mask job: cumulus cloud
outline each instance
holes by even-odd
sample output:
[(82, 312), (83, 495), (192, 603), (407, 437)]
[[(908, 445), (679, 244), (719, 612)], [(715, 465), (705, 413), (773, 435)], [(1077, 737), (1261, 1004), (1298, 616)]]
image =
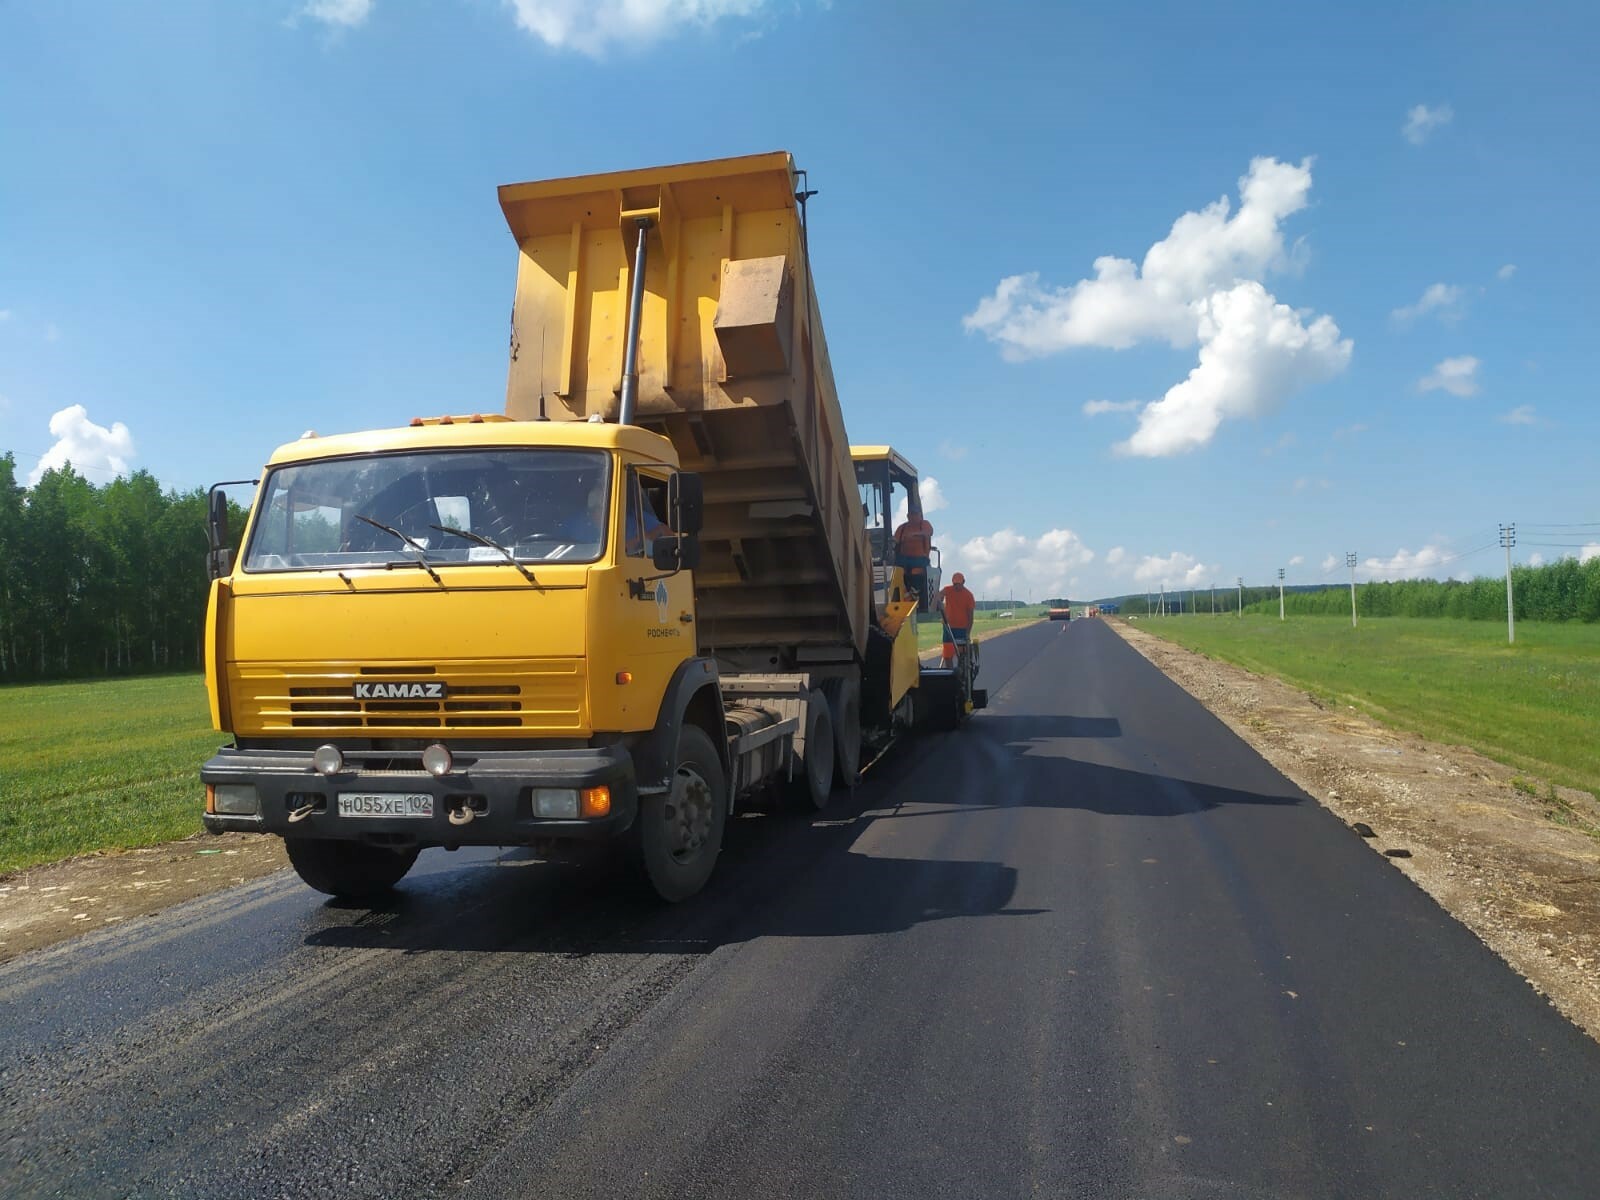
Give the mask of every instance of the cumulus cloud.
[(1257, 282), (1245, 282), (1199, 302), (1201, 347), (1198, 364), (1184, 380), (1142, 411), (1136, 433), (1115, 448), (1120, 452), (1144, 457), (1161, 457), (1192, 451), (1208, 443), (1224, 419), (1258, 415), (1272, 411), (1287, 396), (1311, 384), (1331, 379), (1347, 367), (1353, 343), (1340, 339), (1337, 325), (1324, 314), (1306, 325), (1300, 314), (1280, 303)]
[[(1257, 157), (1239, 182), (1240, 202), (1236, 212), (1227, 197), (1177, 218), (1166, 237), (1150, 247), (1141, 263), (1111, 255), (1094, 260), (1094, 276), (1065, 288), (1044, 285), (1037, 273), (1008, 276), (963, 319), (964, 327), (996, 343), (1007, 360), (1018, 361), (1084, 346), (1118, 350), (1157, 340), (1178, 348), (1199, 345), (1199, 364), (1161, 399), (1142, 406), (1139, 431), (1118, 447), (1123, 453), (1164, 457), (1205, 446), (1225, 418), (1266, 413), (1299, 388), (1335, 375), (1347, 365), (1352, 347), (1328, 316), (1314, 317), (1277, 302), (1256, 277), (1292, 265), (1281, 227), (1284, 220), (1308, 205), (1312, 159), (1296, 165)], [(1114, 410), (1106, 400), (1084, 405), (1086, 416)]]
[(1128, 412), (1137, 410), (1140, 406), (1141, 402), (1137, 400), (1115, 401), (1099, 399), (1085, 402), (1081, 409), (1085, 416), (1093, 417), (1107, 413)]
[(1418, 381), (1418, 390), (1423, 392), (1442, 390), (1459, 397), (1467, 397), (1477, 393), (1479, 386), (1476, 376), (1481, 361), (1470, 355), (1444, 359), (1427, 375)]
[(1302, 565), (1305, 561), (1304, 556), (1296, 555), (1289, 559), (1288, 566), (1295, 566)]
[(1578, 558), (1580, 563), (1585, 563), (1600, 556), (1600, 542), (1591, 542), (1584, 545), (1579, 551)]
[(1535, 406), (1531, 405), (1519, 405), (1503, 415), (1498, 419), (1505, 423), (1523, 425), (1535, 425), (1537, 421)]
[(364, 23), (372, 11), (373, 0), (309, 0), (299, 11), (299, 15), (310, 18), (330, 27), (353, 28)]
[(1408, 111), (1406, 121), (1402, 129), (1403, 136), (1414, 145), (1422, 145), (1435, 130), (1450, 123), (1454, 116), (1452, 108), (1446, 104), (1433, 109), (1422, 103), (1413, 107)]
[(1429, 286), (1416, 303), (1391, 310), (1391, 321), (1402, 327), (1410, 324), (1417, 319), (1430, 313), (1436, 313), (1442, 320), (1451, 321), (1458, 320), (1462, 314), (1463, 289), (1456, 285), (1436, 283)]
[(1402, 547), (1394, 555), (1387, 558), (1371, 557), (1364, 560), (1363, 564), (1368, 570), (1401, 578), (1436, 575), (1438, 567), (1453, 557), (1445, 547), (1429, 543), (1414, 553)]
[(1033, 539), (1009, 527), (992, 534), (970, 539), (959, 548), (959, 561), (946, 556), (946, 576), (954, 569), (985, 577), (985, 586), (992, 590), (1003, 587), (1037, 598), (1067, 595), (1076, 582), (1075, 571), (1094, 560), (1095, 554), (1073, 530), (1061, 528), (1051, 529)]
[(1334, 554), (1328, 554), (1322, 561), (1320, 565), (1323, 572), (1328, 573), (1335, 569), (1341, 562), (1340, 558)]
[(1496, 274), (1498, 279), (1502, 281), (1506, 281), (1512, 278), (1517, 270), (1516, 264), (1508, 263), (1499, 268)]
[(553, 49), (570, 49), (596, 57), (615, 44), (644, 44), (664, 38), (683, 25), (707, 26), (727, 17), (748, 17), (761, 9), (767, 0), (507, 0), (518, 26)]
[(1201, 562), (1189, 554), (1175, 551), (1165, 556), (1149, 555), (1142, 556), (1132, 568), (1132, 577), (1136, 582), (1150, 586), (1165, 585), (1176, 587), (1196, 587), (1216, 574), (1216, 569)]
[(1544, 565), (1545, 560), (1543, 555), (1538, 552), (1534, 552), (1529, 555), (1528, 562), (1528, 566), (1537, 567)]
[(1119, 566), (1125, 561), (1127, 554), (1124, 547), (1118, 546), (1108, 551), (1105, 557), (1106, 563), (1114, 568)]
[(91, 422), (84, 405), (74, 405), (54, 413), (49, 423), (50, 434), (57, 439), (30, 473), (27, 482), (30, 487), (36, 484), (47, 471), (70, 464), (82, 473), (126, 474), (135, 451), (131, 434), (125, 424), (116, 421), (109, 429)]

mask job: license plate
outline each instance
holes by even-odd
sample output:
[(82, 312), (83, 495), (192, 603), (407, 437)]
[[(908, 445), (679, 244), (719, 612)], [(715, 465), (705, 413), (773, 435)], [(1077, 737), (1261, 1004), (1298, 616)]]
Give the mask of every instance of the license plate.
[(338, 796), (338, 812), (341, 817), (364, 818), (431, 818), (434, 814), (434, 799), (431, 795), (417, 794), (393, 794), (343, 793)]

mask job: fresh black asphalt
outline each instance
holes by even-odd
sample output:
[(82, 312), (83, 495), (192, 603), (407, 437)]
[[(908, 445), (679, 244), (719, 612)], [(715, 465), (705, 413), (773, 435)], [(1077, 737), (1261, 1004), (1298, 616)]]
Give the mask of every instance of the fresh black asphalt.
[(0, 966), (0, 1196), (386, 1197), (1576, 1197), (1600, 1195), (1600, 1051), (1432, 901), (1097, 621), (1027, 628), (984, 645), (991, 708), (960, 731), (901, 746), (816, 821), (761, 813), (736, 821), (713, 887), (687, 904), (662, 910), (606, 864), (549, 865), (519, 853), (430, 852), (381, 912), (329, 903), (284, 873)]

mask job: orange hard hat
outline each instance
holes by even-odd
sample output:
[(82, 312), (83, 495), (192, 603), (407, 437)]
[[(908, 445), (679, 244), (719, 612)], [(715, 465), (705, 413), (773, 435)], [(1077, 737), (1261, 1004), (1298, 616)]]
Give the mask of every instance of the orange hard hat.
[(952, 579), (952, 583), (956, 585), (963, 585), (965, 581), (965, 575), (959, 571), (954, 573)]

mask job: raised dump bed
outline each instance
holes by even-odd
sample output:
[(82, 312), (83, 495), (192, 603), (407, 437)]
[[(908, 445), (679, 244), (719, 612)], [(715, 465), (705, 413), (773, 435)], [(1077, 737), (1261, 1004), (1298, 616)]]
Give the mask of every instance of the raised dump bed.
[(871, 562), (851, 458), (808, 263), (796, 167), (787, 152), (504, 186), (498, 196), (520, 250), (506, 412), (516, 419), (618, 420), (634, 255), (641, 221), (646, 225), (646, 261), (638, 353), (636, 423), (670, 437), (685, 467), (702, 475), (706, 505), (702, 563), (695, 575), (700, 650), (735, 668), (770, 670), (861, 659), (871, 619)]

